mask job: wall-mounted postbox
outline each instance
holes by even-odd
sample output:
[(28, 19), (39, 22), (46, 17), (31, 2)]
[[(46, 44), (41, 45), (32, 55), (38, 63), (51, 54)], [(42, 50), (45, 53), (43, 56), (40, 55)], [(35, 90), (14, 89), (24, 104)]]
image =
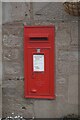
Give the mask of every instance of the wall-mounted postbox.
[(24, 82), (25, 90), (25, 97), (28, 98), (44, 98), (53, 99), (55, 98), (54, 83), (54, 72), (55, 68), (54, 59), (55, 58), (54, 53), (54, 26), (25, 26), (24, 29), (24, 68), (25, 84)]

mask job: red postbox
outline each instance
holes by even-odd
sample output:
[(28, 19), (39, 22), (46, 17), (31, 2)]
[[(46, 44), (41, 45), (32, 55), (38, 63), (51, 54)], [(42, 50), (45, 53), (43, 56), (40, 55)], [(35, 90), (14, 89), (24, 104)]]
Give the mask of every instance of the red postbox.
[(24, 84), (25, 90), (25, 97), (28, 98), (43, 98), (54, 99), (55, 97), (54, 83), (55, 67), (55, 62), (54, 64), (55, 57), (54, 52), (55, 54), (54, 43), (54, 26), (25, 26), (24, 29), (24, 75), (25, 79)]

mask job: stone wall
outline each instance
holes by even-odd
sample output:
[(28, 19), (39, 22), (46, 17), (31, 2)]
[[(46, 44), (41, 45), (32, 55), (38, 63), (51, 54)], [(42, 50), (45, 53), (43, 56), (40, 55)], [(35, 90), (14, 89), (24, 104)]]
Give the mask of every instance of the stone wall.
[[(1, 26), (2, 20), (0, 16), (0, 117), (1, 119), (2, 115), (2, 24)], [(2, 3), (0, 1), (0, 15), (1, 17), (2, 15)]]
[[(3, 3), (2, 8), (3, 6), (3, 25), (2, 29), (3, 33), (3, 110), (3, 117), (10, 115), (13, 113), (21, 115), (27, 118), (30, 117), (41, 118), (54, 118), (61, 117), (65, 115), (75, 113), (73, 114), (78, 114), (78, 18), (73, 16), (68, 15), (64, 10), (62, 3)], [(24, 25), (53, 25), (51, 24), (55, 25), (55, 63), (55, 72), (56, 76), (55, 81), (55, 89), (56, 99), (54, 100), (30, 99), (25, 99), (24, 96), (24, 60), (23, 51), (24, 53), (23, 44), (23, 31)]]

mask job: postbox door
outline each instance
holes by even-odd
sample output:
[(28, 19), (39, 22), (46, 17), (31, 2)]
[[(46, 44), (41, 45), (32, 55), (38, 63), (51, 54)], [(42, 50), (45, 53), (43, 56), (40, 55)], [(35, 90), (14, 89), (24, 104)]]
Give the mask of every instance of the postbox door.
[(52, 94), (51, 91), (52, 91), (51, 88), (51, 84), (54, 84), (49, 80), (51, 80), (50, 75), (50, 58), (51, 60), (50, 55), (50, 48), (44, 48), (46, 49), (42, 48), (40, 49), (40, 53), (37, 52), (36, 48), (28, 48), (28, 56), (27, 61), (28, 59), (27, 63), (28, 62), (27, 66), (28, 64), (27, 68), (28, 66), (27, 70), (28, 68), (28, 74), (29, 74), (27, 79), (28, 79), (27, 85), (28, 89), (28, 93), (27, 94), (32, 96), (32, 95), (34, 96), (35, 95), (37, 96), (46, 95), (44, 96)]

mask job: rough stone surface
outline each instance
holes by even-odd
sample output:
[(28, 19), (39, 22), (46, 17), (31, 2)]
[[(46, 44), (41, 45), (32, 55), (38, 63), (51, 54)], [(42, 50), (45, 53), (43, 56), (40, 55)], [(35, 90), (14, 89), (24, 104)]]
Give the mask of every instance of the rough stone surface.
[(9, 47), (16, 47), (21, 45), (21, 42), (20, 42), (22, 38), (20, 37), (15, 36), (10, 34), (9, 36), (5, 35), (3, 37), (4, 46)]
[(3, 14), (3, 18), (2, 16), (3, 20), (3, 23), (8, 22), (16, 21), (20, 21), (24, 20), (22, 21), (29, 20), (30, 20), (30, 10), (29, 12), (30, 8), (30, 4), (29, 6), (30, 3), (26, 2), (27, 3), (23, 2), (18, 2), (20, 3), (16, 2), (11, 2), (10, 4), (10, 2), (7, 4), (4, 2), (2, 6), (3, 10), (2, 8), (3, 12), (2, 10)]
[[(33, 118), (31, 117), (40, 118), (58, 118), (68, 114), (72, 114), (73, 113), (78, 114), (78, 21), (77, 17), (71, 16), (69, 15), (64, 11), (62, 3), (3, 3), (3, 33), (3, 63), (3, 117), (7, 116), (14, 112), (15, 113), (23, 116), (27, 118)], [(23, 30), (24, 24), (29, 25), (55, 25), (55, 77), (55, 91), (56, 99), (54, 100), (31, 99), (24, 99), (24, 69), (23, 42)]]
[(14, 48), (16, 49), (12, 48), (11, 50), (7, 48), (8, 49), (5, 48), (3, 55), (4, 53), (4, 59), (9, 61), (14, 60), (14, 61), (17, 60), (19, 61), (20, 56), (19, 58), (20, 55), (19, 50), (21, 49)]
[[(50, 22), (54, 21), (58, 21), (63, 20), (64, 21), (75, 20), (79, 19), (77, 17), (71, 16), (64, 11), (64, 7), (63, 7), (62, 3), (56, 2), (52, 2), (48, 3), (43, 3), (45, 4), (42, 3), (38, 4), (40, 3), (35, 3), (33, 4), (34, 10), (33, 8), (34, 12), (34, 18), (35, 20), (39, 20), (44, 21), (42, 20), (47, 21), (52, 21)], [(43, 6), (44, 4), (44, 8)]]
[(61, 78), (59, 77), (56, 81), (56, 96), (61, 96), (66, 97), (66, 93), (67, 95), (66, 90), (67, 80), (65, 78)]
[[(2, 118), (2, 24), (1, 24), (2, 22), (2, 18), (0, 17), (0, 118)], [(3, 16), (2, 15), (2, 3), (0, 1), (0, 16)]]
[(2, 84), (0, 84), (0, 118), (2, 118)]
[(12, 81), (7, 80), (9, 81), (4, 81), (3, 84), (3, 98), (4, 98), (2, 102), (3, 104), (3, 116), (5, 117), (12, 114), (13, 113), (17, 114), (15, 115), (20, 115), (25, 117), (26, 118), (30, 118), (34, 117), (34, 113), (33, 104), (32, 100), (27, 99), (29, 100), (24, 99), (24, 93), (23, 86), (24, 88), (23, 82), (22, 80), (18, 81), (10, 80)]
[(69, 82), (68, 85), (69, 83), (68, 96), (68, 100), (69, 104), (78, 104), (78, 76), (74, 74), (75, 75), (70, 76), (69, 78)]

